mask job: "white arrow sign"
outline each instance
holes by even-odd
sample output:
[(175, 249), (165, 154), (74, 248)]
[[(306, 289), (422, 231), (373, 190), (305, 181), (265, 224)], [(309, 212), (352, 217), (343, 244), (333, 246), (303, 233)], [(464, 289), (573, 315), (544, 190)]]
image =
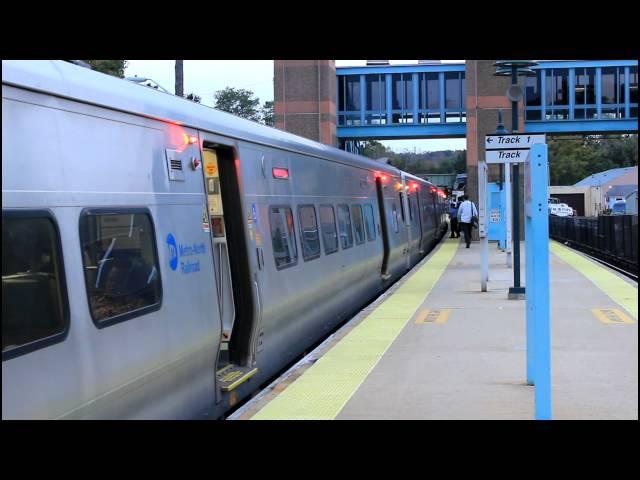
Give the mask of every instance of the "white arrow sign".
[(544, 134), (533, 135), (523, 134), (513, 134), (509, 135), (485, 135), (485, 150), (510, 149), (529, 149), (533, 144), (546, 143), (546, 135)]
[(518, 150), (486, 150), (486, 164), (501, 163), (522, 163), (526, 162), (528, 156), (530, 151), (529, 149), (522, 149)]

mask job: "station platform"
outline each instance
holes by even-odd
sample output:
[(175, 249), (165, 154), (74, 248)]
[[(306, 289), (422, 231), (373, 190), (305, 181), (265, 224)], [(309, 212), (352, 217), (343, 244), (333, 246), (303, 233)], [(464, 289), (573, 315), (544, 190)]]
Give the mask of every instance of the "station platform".
[[(490, 243), (488, 292), (480, 292), (480, 243), (474, 242), (468, 250), (459, 239), (447, 239), (398, 283), (259, 395), (233, 414), (229, 419), (281, 420), (286, 419), (510, 419), (534, 420), (534, 387), (526, 384), (526, 349), (525, 300), (507, 300), (508, 288), (512, 286), (513, 272), (506, 265), (505, 254)], [(550, 241), (552, 419), (638, 419), (638, 353), (637, 284), (554, 241)]]

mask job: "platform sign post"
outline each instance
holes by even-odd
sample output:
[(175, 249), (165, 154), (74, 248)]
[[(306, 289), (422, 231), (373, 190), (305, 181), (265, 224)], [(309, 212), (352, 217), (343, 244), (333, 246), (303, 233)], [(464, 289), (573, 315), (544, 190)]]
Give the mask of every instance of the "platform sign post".
[(480, 161), (478, 165), (478, 189), (479, 193), (478, 198), (478, 226), (481, 250), (481, 292), (487, 292), (488, 272), (488, 237), (487, 200), (487, 179), (488, 179), (486, 162)]
[(512, 203), (511, 194), (511, 169), (509, 164), (505, 164), (504, 172), (505, 178), (504, 184), (505, 186), (505, 203), (506, 239), (505, 243), (506, 257), (506, 263), (507, 267), (512, 267), (512, 242), (511, 227), (512, 217), (511, 201)]
[(535, 385), (535, 418), (539, 420), (547, 420), (552, 418), (551, 410), (551, 350), (550, 327), (550, 302), (548, 212), (548, 161), (546, 144), (535, 144), (531, 147), (528, 160), (525, 164), (525, 216), (526, 286), (527, 290), (526, 301), (527, 347), (527, 382)]

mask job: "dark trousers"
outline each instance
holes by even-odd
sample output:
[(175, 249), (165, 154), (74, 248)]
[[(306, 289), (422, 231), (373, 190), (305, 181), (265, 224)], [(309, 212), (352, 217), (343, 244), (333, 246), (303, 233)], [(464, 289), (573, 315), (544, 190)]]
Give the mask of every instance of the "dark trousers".
[(467, 247), (469, 247), (471, 242), (471, 233), (472, 225), (473, 224), (469, 223), (460, 222), (459, 225), (464, 234), (464, 240), (466, 244)]
[(457, 237), (456, 238), (460, 237), (460, 231), (458, 222), (457, 218), (452, 218), (450, 224), (451, 222), (451, 238)]

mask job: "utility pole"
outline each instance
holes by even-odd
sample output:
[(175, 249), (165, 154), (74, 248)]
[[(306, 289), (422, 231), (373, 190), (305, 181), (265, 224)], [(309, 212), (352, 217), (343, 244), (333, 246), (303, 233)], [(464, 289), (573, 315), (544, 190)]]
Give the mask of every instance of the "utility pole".
[(177, 96), (184, 97), (184, 85), (183, 78), (184, 74), (183, 69), (183, 60), (175, 60), (175, 95)]

